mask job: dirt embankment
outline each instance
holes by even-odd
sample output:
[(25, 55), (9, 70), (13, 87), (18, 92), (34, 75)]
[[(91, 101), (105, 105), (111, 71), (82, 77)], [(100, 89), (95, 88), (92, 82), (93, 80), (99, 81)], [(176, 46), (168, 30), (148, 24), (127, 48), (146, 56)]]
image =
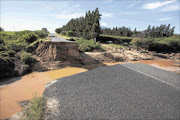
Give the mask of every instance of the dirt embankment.
[(66, 66), (74, 65), (79, 64), (81, 64), (80, 56), (77, 43), (73, 42), (53, 42), (47, 41), (42, 43), (40, 43), (35, 52), (36, 56), (34, 56), (38, 59), (39, 63), (38, 61), (34, 66), (34, 71), (42, 71), (51, 70), (59, 68)]
[(54, 42), (46, 41), (48, 42), (44, 42), (40, 44), (36, 50), (36, 55), (40, 57), (41, 57), (42, 62), (43, 61), (63, 61), (61, 62), (68, 61), (74, 61), (79, 59), (79, 52), (77, 43), (73, 42)]
[(105, 48), (105, 52), (96, 52), (98, 51), (90, 52), (85, 52), (83, 53), (79, 52), (77, 43), (75, 42), (52, 42), (48, 41), (50, 42), (44, 42), (40, 44), (39, 45), (36, 50), (36, 58), (37, 58), (39, 62), (37, 62), (34, 66), (33, 70), (36, 71), (40, 71), (53, 70), (61, 68), (68, 66), (73, 66), (90, 64), (106, 62), (107, 63), (122, 62), (126, 61), (127, 62), (131, 61), (146, 60), (173, 60), (177, 59), (178, 54), (172, 54), (168, 55), (160, 53), (147, 52), (147, 51), (142, 53), (142, 52), (136, 50), (132, 50), (118, 49), (110, 47), (108, 44), (103, 44), (101, 45)]

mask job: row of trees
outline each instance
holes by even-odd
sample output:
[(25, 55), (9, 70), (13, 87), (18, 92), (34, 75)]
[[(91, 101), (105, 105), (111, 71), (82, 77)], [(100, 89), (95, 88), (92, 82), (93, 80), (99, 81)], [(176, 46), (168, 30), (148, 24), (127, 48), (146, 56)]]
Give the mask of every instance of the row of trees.
[(118, 27), (120, 28), (115, 27), (111, 29), (112, 28), (105, 28), (101, 30), (101, 33), (107, 35), (123, 36), (132, 37), (143, 37), (147, 38), (149, 37), (153, 38), (168, 37), (172, 36), (174, 33), (174, 31), (175, 27), (172, 27), (171, 29), (170, 24), (166, 25), (167, 24), (158, 26), (154, 27), (156, 26), (151, 27), (150, 24), (147, 29), (143, 31), (137, 31), (135, 27), (134, 31), (133, 32), (130, 28), (122, 27)]
[(165, 25), (161, 25), (156, 27), (155, 26), (151, 27), (149, 24), (148, 28), (144, 31), (143, 32), (145, 37), (157, 38), (162, 37), (169, 37), (173, 35), (174, 33), (174, 31), (175, 27), (170, 28), (170, 24), (166, 25), (165, 23)]
[(123, 36), (131, 37), (133, 34), (133, 33), (130, 28), (126, 28), (125, 26), (121, 27), (114, 27), (111, 29), (112, 28), (107, 28), (101, 29), (101, 33), (107, 35)]
[(86, 12), (86, 13), (85, 17), (81, 17), (76, 19), (72, 19), (65, 25), (61, 28), (57, 28), (55, 31), (58, 33), (60, 33), (62, 31), (72, 31), (74, 32), (74, 36), (78, 37), (82, 37), (86, 39), (90, 39), (98, 37), (101, 32), (100, 25), (101, 13), (100, 15), (99, 11), (97, 7), (96, 10), (91, 12), (91, 11)]

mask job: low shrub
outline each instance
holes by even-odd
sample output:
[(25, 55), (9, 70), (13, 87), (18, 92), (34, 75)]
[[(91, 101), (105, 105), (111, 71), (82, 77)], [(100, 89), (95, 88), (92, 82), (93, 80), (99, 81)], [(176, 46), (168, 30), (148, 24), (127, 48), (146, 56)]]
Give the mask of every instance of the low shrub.
[(66, 34), (66, 36), (71, 37), (75, 34), (74, 33), (73, 31), (67, 31)]
[(48, 36), (48, 32), (42, 30), (38, 30), (33, 33), (35, 34), (40, 38), (44, 38)]
[(37, 40), (38, 36), (32, 33), (27, 34), (23, 35), (20, 39), (24, 39), (26, 42), (31, 43)]
[(22, 51), (20, 56), (21, 62), (24, 62), (25, 64), (32, 65), (37, 61), (32, 55), (31, 53), (28, 53), (24, 51)]
[(12, 77), (14, 74), (15, 73), (14, 68), (15, 68), (14, 59), (10, 56), (13, 54), (4, 51), (0, 51), (0, 80), (8, 77)]
[(21, 39), (22, 40), (18, 39), (20, 40), (16, 40), (6, 41), (5, 45), (7, 49), (12, 50), (18, 52), (22, 50), (25, 50), (26, 49), (28, 45), (25, 41)]
[(41, 120), (43, 119), (43, 115), (45, 107), (45, 101), (46, 101), (44, 97), (38, 96), (34, 96), (32, 100), (30, 102), (29, 106), (24, 110), (24, 114), (25, 114), (23, 119), (26, 120)]
[(142, 48), (146, 49), (150, 51), (163, 52), (179, 52), (180, 50), (180, 41), (179, 36), (170, 36), (172, 37), (156, 38), (134, 38), (131, 43), (134, 46), (138, 48)]
[(2, 44), (0, 44), (0, 51), (5, 51), (6, 49), (4, 45)]
[(74, 39), (76, 40), (79, 47), (79, 50), (83, 52), (92, 51), (96, 49), (100, 49), (101, 47), (99, 42), (96, 42), (92, 40), (85, 40), (82, 38), (78, 38)]
[(66, 31), (62, 31), (61, 34), (61, 35), (65, 36), (66, 35)]

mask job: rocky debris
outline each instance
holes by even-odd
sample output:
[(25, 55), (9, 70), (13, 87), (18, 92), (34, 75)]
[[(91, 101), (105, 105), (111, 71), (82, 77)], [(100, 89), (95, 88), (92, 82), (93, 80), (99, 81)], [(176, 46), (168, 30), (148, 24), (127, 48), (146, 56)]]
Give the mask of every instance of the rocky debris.
[(80, 54), (82, 62), (85, 64), (90, 64), (91, 62), (91, 64), (99, 62), (109, 62), (111, 63), (119, 61), (123, 61), (125, 60), (123, 56), (121, 55), (117, 55), (116, 53), (106, 52), (94, 52), (96, 53), (92, 52), (84, 52), (86, 53), (82, 53)]
[(18, 102), (22, 108), (25, 108), (28, 104), (29, 106), (30, 101), (28, 100), (23, 100), (25, 101), (20, 101)]
[(18, 112), (15, 114), (10, 118), (7, 120), (22, 120), (23, 116), (24, 116), (23, 112)]

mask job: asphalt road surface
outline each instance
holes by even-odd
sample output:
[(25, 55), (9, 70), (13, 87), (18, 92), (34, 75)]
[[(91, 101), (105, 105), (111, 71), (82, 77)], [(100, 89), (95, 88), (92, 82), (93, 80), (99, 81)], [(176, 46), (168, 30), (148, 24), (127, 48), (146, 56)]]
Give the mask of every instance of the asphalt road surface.
[(51, 37), (51, 41), (54, 42), (71, 42), (73, 41), (69, 41), (61, 37), (57, 36), (53, 37)]
[[(107, 120), (111, 119), (113, 120), (126, 119), (130, 120), (133, 119), (143, 120), (148, 119), (156, 120), (157, 119), (173, 119), (175, 120), (180, 119), (180, 89), (176, 86), (163, 81), (163, 77), (158, 77), (150, 72), (148, 74), (147, 71), (154, 68), (156, 73), (157, 68), (156, 68), (142, 64), (128, 64), (126, 65), (119, 65), (109, 66), (98, 68), (82, 73), (77, 74), (72, 76), (66, 77), (59, 79), (53, 84), (47, 87), (44, 92), (44, 96), (51, 101), (51, 111), (45, 117), (46, 119), (61, 120), (67, 119), (78, 120)], [(170, 76), (173, 74), (169, 72), (163, 71), (159, 69), (160, 72), (157, 74), (166, 74)], [(180, 77), (179, 74), (174, 74), (175, 78), (171, 77), (171, 79), (176, 79), (176, 77)]]

